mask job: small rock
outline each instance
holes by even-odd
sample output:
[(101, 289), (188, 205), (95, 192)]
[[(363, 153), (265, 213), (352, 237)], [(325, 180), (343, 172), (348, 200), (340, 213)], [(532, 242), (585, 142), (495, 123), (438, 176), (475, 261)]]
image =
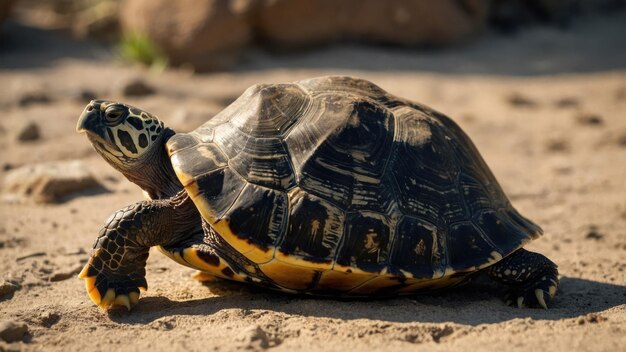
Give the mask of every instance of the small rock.
[(176, 322), (175, 318), (171, 317), (167, 317), (160, 319), (156, 320), (150, 324), (151, 328), (156, 329), (154, 330), (168, 331), (174, 329), (176, 326)]
[(572, 97), (565, 97), (560, 99), (555, 102), (555, 106), (559, 108), (567, 108), (576, 107), (580, 105), (578, 98)]
[(587, 239), (599, 240), (603, 238), (604, 238), (604, 234), (598, 231), (598, 230), (597, 226), (593, 225), (591, 225), (585, 237)]
[(247, 349), (267, 349), (269, 346), (269, 340), (267, 335), (261, 327), (257, 325), (253, 325), (243, 330), (237, 335), (236, 340), (242, 343), (243, 347)]
[(547, 142), (546, 147), (548, 151), (555, 152), (566, 152), (570, 150), (570, 145), (567, 140), (561, 139), (552, 139)]
[(28, 327), (25, 323), (20, 323), (10, 320), (7, 320), (0, 322), (0, 339), (1, 339), (7, 342), (12, 342), (19, 341), (23, 340), (25, 336), (28, 332)]
[(46, 327), (50, 327), (58, 322), (61, 318), (59, 314), (53, 311), (43, 311), (39, 316), (39, 324)]
[(584, 325), (588, 323), (594, 324), (606, 321), (608, 320), (606, 317), (592, 313), (591, 314), (578, 318), (578, 324), (580, 325)]
[(599, 126), (604, 124), (604, 121), (602, 117), (596, 114), (590, 113), (584, 113), (577, 116), (576, 119), (580, 124), (586, 125)]
[(3, 188), (3, 198), (10, 201), (30, 199), (38, 203), (50, 203), (59, 202), (64, 197), (76, 192), (96, 188), (104, 189), (89, 171), (86, 165), (81, 160), (71, 160), (73, 161), (53, 162), (27, 165), (7, 172), (5, 178)]
[(29, 121), (20, 129), (16, 137), (18, 141), (32, 141), (40, 139), (40, 129), (38, 125), (33, 121)]
[(514, 106), (517, 107), (535, 107), (538, 105), (536, 101), (532, 100), (532, 99), (522, 95), (519, 93), (513, 93), (506, 98), (509, 104)]
[(626, 147), (626, 133), (623, 133), (617, 137), (617, 144), (622, 147)]
[(35, 104), (43, 104), (50, 103), (51, 101), (50, 97), (46, 94), (42, 92), (29, 92), (22, 95), (18, 100), (18, 105), (23, 107)]
[(122, 92), (124, 96), (145, 96), (154, 94), (156, 91), (154, 88), (142, 80), (137, 78), (127, 82), (122, 85)]
[(3, 280), (1, 281), (0, 282), (0, 296), (2, 296), (10, 294), (18, 290), (19, 286), (12, 282)]

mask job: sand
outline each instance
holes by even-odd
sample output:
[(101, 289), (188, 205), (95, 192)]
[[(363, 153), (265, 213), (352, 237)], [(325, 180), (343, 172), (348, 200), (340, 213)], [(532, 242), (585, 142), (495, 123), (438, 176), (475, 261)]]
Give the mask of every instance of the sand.
[[(0, 203), (0, 279), (16, 283), (19, 289), (0, 298), (0, 319), (26, 323), (29, 331), (22, 342), (0, 342), (0, 350), (93, 351), (109, 350), (230, 351), (234, 350), (323, 351), (467, 350), (472, 351), (619, 351), (626, 346), (626, 112), (626, 50), (615, 33), (623, 33), (624, 14), (604, 19), (585, 20), (569, 32), (539, 27), (514, 38), (491, 35), (468, 47), (434, 52), (393, 51), (344, 45), (285, 57), (253, 52), (234, 72), (193, 75), (183, 70), (170, 70), (160, 74), (119, 63), (105, 46), (70, 41), (60, 36), (11, 24), (7, 30), (9, 35), (0, 48), (0, 178), (13, 167), (46, 161), (81, 159), (105, 187), (99, 191), (79, 193), (53, 204)], [(253, 83), (289, 81), (328, 74), (347, 74), (369, 79), (392, 93), (422, 102), (454, 118), (471, 137), (517, 209), (542, 226), (546, 234), (526, 247), (549, 256), (559, 267), (562, 285), (550, 310), (509, 308), (500, 300), (505, 288), (483, 278), (446, 293), (377, 300), (340, 300), (297, 297), (224, 281), (202, 284), (190, 278), (194, 271), (181, 266), (153, 250), (147, 266), (149, 289), (131, 312), (105, 313), (93, 305), (76, 275), (89, 256), (90, 248), (104, 220), (115, 210), (142, 199), (141, 191), (108, 166), (93, 150), (84, 136), (74, 133), (75, 123), (85, 104), (77, 97), (89, 91), (102, 98), (119, 99), (155, 113), (177, 131), (189, 131), (215, 114)], [(140, 77), (158, 90), (156, 95), (127, 98), (120, 96), (120, 86), (133, 77)], [(41, 129), (41, 139), (19, 143), (14, 136), (26, 121), (34, 121)], [(48, 96), (48, 102), (17, 104), (21, 98), (39, 92)]]

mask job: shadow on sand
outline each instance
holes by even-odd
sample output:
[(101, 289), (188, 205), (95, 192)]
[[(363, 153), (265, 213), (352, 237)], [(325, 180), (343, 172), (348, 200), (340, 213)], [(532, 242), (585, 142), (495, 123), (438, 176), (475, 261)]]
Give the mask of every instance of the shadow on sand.
[(226, 309), (257, 310), (265, 310), (292, 315), (350, 320), (355, 319), (366, 319), (407, 323), (411, 322), (434, 323), (452, 322), (471, 326), (495, 323), (521, 318), (530, 318), (534, 320), (555, 320), (578, 317), (591, 313), (600, 312), (626, 303), (626, 286), (617, 285), (563, 276), (557, 298), (549, 310), (533, 309), (521, 309), (506, 307), (498, 297), (503, 294), (505, 288), (489, 281), (481, 278), (462, 287), (435, 295), (424, 295), (387, 299), (365, 300), (323, 299), (282, 294), (222, 281), (207, 284), (214, 291), (231, 292), (222, 296), (176, 302), (163, 297), (145, 297), (131, 313), (116, 311), (109, 312), (110, 319), (118, 323), (135, 324), (146, 324), (162, 317), (181, 315), (210, 315)]

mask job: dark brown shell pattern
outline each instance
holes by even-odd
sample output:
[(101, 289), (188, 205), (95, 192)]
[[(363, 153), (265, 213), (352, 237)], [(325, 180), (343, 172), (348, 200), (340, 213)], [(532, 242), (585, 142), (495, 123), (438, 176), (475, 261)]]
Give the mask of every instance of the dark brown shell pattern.
[(321, 77), (288, 84), (255, 85), (230, 106), (193, 132), (177, 135), (169, 147), (175, 169), (206, 220), (238, 251), (260, 265), (278, 259), (314, 269), (382, 274), (428, 279), (475, 271), (496, 262), (543, 232), (539, 227), (519, 214), (512, 206), (468, 136), (449, 118), (425, 106), (394, 97), (369, 81), (348, 77)]

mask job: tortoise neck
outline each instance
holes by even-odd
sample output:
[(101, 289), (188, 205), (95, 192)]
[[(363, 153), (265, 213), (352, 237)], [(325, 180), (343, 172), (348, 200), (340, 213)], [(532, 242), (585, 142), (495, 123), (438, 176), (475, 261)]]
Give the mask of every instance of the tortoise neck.
[(172, 197), (181, 191), (183, 187), (176, 175), (165, 147), (166, 143), (175, 133), (172, 129), (166, 128), (159, 137), (160, 141), (155, 141), (155, 148), (149, 151), (133, 165), (131, 173), (129, 170), (120, 170), (128, 180), (136, 184), (146, 192), (147, 192), (151, 199), (160, 199)]

